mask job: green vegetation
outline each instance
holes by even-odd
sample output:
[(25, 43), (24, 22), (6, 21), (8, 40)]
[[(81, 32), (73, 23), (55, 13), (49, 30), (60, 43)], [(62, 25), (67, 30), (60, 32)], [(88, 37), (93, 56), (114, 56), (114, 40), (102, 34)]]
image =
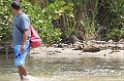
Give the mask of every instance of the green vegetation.
[[(13, 18), (14, 20), (12, 13), (11, 14), (11, 10), (10, 6), (7, 5), (11, 3), (11, 0), (5, 1), (7, 0), (0, 0), (0, 38), (3, 42), (7, 42), (7, 40), (12, 36), (8, 36), (12, 34), (12, 28)], [(1, 42), (0, 41), (0, 43), (1, 43)]]
[[(69, 36), (73, 34), (80, 38), (80, 39), (87, 40), (95, 39), (100, 40), (107, 40), (112, 39), (116, 41), (123, 38), (124, 36), (124, 0), (37, 0), (22, 0), (22, 3), (23, 11), (28, 14), (29, 18), (31, 19), (31, 23), (35, 28), (36, 29), (43, 40), (44, 42), (48, 42), (57, 43), (63, 41), (63, 42), (67, 41)], [(0, 0), (0, 39), (3, 39), (4, 38), (6, 42), (9, 41), (11, 41), (12, 35), (11, 36), (12, 31), (14, 16), (15, 15), (12, 15), (10, 4), (13, 0)]]

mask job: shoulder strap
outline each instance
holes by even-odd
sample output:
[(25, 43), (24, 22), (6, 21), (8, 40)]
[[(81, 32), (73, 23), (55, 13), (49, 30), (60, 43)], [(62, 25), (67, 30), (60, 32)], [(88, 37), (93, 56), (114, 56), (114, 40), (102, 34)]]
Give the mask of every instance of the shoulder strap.
[(23, 32), (18, 25), (17, 27), (17, 24), (15, 24), (19, 31), (23, 34)]

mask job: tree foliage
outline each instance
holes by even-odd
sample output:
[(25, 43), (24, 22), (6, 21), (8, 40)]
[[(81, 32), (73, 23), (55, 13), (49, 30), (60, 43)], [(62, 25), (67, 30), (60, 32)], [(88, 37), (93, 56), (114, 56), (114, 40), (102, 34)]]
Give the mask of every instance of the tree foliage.
[[(22, 4), (23, 10), (28, 15), (31, 20), (31, 23), (35, 28), (36, 29), (43, 40), (45, 42), (55, 42), (66, 41), (70, 35), (74, 34), (81, 39), (88, 40), (94, 39), (103, 40), (107, 40), (111, 39), (118, 40), (124, 37), (124, 0), (22, 0)], [(12, 37), (11, 34), (13, 26), (14, 15), (12, 15), (10, 4), (13, 0), (0, 0), (0, 25), (0, 33), (1, 39), (5, 37), (7, 41)]]
[(12, 34), (11, 36), (12, 32), (12, 27), (13, 19), (14, 19), (12, 14), (11, 11), (11, 7), (7, 5), (9, 4), (13, 1), (9, 0), (0, 0), (0, 44), (1, 42), (1, 41), (6, 43), (6, 42), (10, 40), (8, 39), (12, 39)]

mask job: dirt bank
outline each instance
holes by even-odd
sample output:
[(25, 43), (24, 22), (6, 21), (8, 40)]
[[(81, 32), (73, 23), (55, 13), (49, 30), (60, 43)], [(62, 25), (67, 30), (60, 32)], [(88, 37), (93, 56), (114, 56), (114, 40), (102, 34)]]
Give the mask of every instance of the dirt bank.
[[(63, 47), (58, 47), (55, 45), (49, 47), (48, 45), (43, 45), (40, 47), (35, 49), (31, 49), (30, 54), (30, 59), (36, 61), (34, 62), (47, 63), (64, 63), (77, 64), (81, 64), (85, 62), (92, 61), (90, 62), (94, 61), (98, 62), (101, 61), (101, 62), (105, 61), (103, 62), (108, 61), (119, 62), (124, 60), (124, 50), (120, 49), (114, 49), (116, 50), (111, 49), (107, 49), (101, 50), (98, 52), (85, 52), (81, 49), (79, 50), (75, 50), (73, 49), (77, 48), (77, 44), (75, 48), (73, 47), (67, 47), (69, 46)], [(110, 45), (107, 45), (106, 43), (105, 47), (106, 45), (108, 46)], [(113, 45), (111, 44), (110, 44), (111, 46)], [(114, 44), (113, 46), (115, 47)], [(99, 45), (100, 47), (100, 44)]]

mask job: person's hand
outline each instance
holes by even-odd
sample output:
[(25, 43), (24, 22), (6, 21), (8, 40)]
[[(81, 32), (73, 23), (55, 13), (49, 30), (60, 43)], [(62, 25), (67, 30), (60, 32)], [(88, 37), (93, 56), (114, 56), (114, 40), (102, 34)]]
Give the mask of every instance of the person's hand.
[(9, 45), (12, 49), (14, 47), (13, 43), (12, 43)]
[(21, 51), (22, 54), (25, 50), (25, 45), (21, 45), (20, 51)]

